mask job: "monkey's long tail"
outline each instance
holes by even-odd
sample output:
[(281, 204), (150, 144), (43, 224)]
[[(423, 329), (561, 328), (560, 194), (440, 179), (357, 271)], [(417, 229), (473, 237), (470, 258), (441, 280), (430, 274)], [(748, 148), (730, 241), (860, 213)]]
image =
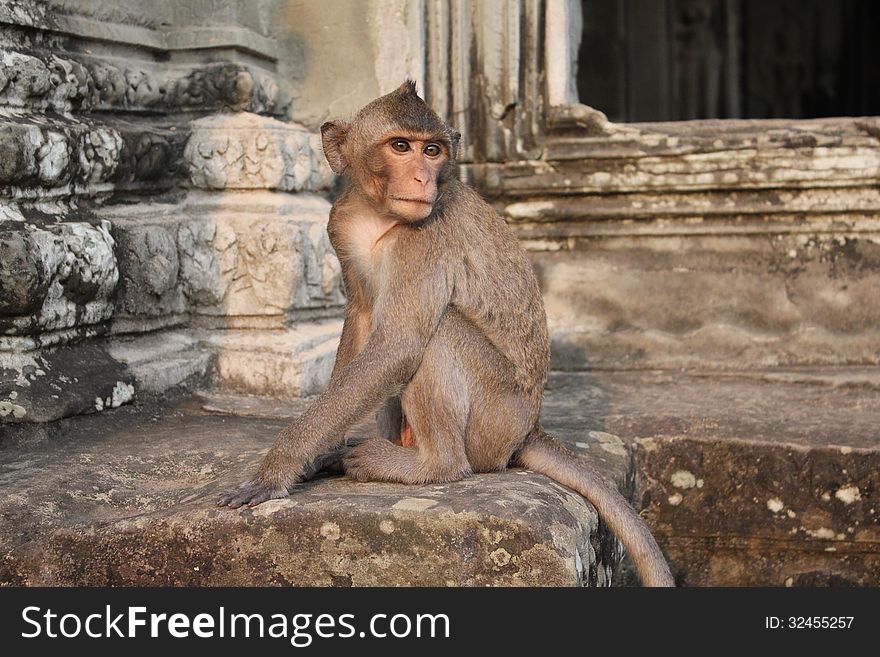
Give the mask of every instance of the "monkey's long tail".
[(556, 439), (538, 426), (527, 437), (515, 460), (519, 465), (542, 474), (579, 493), (595, 506), (599, 515), (621, 542), (634, 563), (644, 585), (658, 587), (674, 586), (674, 582), (665, 558), (646, 524), (620, 493), (568, 450)]

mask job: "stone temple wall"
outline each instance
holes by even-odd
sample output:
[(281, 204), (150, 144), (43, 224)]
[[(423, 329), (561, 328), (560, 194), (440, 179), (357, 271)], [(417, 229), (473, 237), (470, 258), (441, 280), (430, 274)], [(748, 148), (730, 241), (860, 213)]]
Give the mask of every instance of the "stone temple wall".
[(45, 3), (5, 0), (0, 3), (0, 422), (40, 421), (117, 406), (143, 392), (156, 393), (197, 378), (246, 391), (294, 396), (314, 391), (329, 376), (343, 301), (338, 264), (326, 237), (327, 189), (333, 178), (321, 155), (319, 135), (286, 120), (292, 96), (277, 72), (277, 48), (266, 3), (166, 2), (93, 3), (55, 0)]

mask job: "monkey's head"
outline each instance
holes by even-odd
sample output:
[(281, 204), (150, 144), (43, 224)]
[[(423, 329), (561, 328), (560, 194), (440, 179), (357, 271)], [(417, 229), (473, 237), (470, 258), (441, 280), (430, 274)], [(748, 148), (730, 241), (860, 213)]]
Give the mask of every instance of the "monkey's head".
[(408, 80), (396, 90), (373, 101), (360, 110), (351, 122), (331, 121), (321, 125), (323, 149), (332, 170), (338, 174), (345, 173), (351, 184), (363, 194), (377, 211), (403, 221), (413, 222), (428, 218), (449, 176), (450, 166), (455, 160), (460, 137), (459, 133), (443, 122), (417, 94), (415, 82)]

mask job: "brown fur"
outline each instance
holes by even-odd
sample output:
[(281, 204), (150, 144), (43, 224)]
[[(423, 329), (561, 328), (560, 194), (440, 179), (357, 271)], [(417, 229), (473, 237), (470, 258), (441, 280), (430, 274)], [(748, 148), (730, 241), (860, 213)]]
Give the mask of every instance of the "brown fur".
[[(549, 366), (549, 344), (543, 301), (531, 265), (504, 221), (471, 189), (457, 180), (452, 171), (459, 135), (440, 120), (417, 95), (410, 82), (364, 107), (350, 124), (335, 121), (322, 126), (325, 154), (335, 172), (345, 174), (346, 188), (331, 210), (328, 232), (341, 262), (348, 301), (337, 359), (328, 388), (300, 418), (281, 432), (253, 481), (224, 496), (219, 503), (234, 507), (286, 496), (290, 486), (313, 473), (327, 453), (339, 448), (349, 427), (379, 405), (379, 436), (346, 449), (341, 463), (347, 475), (360, 481), (389, 481), (415, 484), (458, 480), (474, 472), (500, 471), (513, 462), (545, 474), (587, 497), (629, 551), (646, 585), (672, 585), (668, 568), (647, 527), (619, 493), (542, 430), (537, 421)], [(393, 147), (399, 138), (410, 144), (402, 153)], [(401, 197), (425, 202), (396, 202)]]

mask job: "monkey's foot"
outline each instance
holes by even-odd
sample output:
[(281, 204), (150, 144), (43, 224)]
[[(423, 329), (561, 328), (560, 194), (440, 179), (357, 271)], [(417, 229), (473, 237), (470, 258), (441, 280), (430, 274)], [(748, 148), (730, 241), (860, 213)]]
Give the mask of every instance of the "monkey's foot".
[(346, 475), (358, 481), (376, 481), (400, 483), (413, 485), (431, 483), (444, 483), (461, 480), (471, 472), (466, 460), (459, 462), (451, 460), (436, 465), (430, 468), (426, 466), (418, 449), (398, 445), (384, 439), (370, 439), (350, 449), (343, 457), (343, 465)]
[(387, 440), (374, 438), (365, 441), (349, 449), (343, 457), (343, 467), (347, 476), (358, 481), (380, 481), (406, 483), (423, 483), (424, 475), (420, 474), (422, 470), (418, 454), (415, 449), (403, 447)]
[(245, 483), (233, 490), (221, 495), (217, 503), (218, 506), (227, 506), (233, 508), (238, 508), (244, 505), (252, 507), (272, 499), (281, 499), (289, 496), (289, 491), (285, 488), (280, 488), (272, 486), (258, 480)]

